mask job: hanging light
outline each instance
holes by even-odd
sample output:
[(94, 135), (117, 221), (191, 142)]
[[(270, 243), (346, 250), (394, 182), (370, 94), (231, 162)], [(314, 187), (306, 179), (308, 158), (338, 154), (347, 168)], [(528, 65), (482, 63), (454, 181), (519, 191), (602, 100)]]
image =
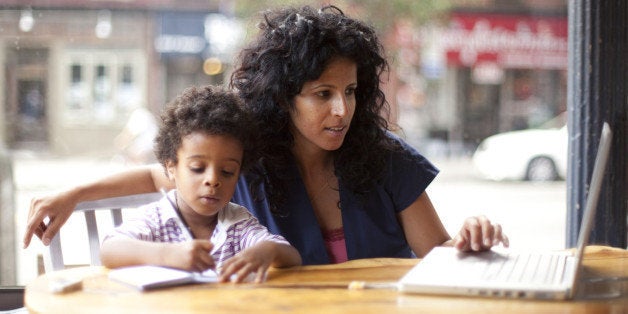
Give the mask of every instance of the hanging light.
[(98, 12), (97, 23), (95, 29), (95, 33), (98, 38), (103, 39), (108, 38), (111, 34), (112, 30), (111, 17), (111, 11), (107, 10), (102, 10)]
[(28, 9), (23, 9), (21, 12), (19, 22), (19, 29), (23, 32), (30, 32), (33, 28), (34, 24), (34, 20), (33, 16), (32, 11), (29, 7)]

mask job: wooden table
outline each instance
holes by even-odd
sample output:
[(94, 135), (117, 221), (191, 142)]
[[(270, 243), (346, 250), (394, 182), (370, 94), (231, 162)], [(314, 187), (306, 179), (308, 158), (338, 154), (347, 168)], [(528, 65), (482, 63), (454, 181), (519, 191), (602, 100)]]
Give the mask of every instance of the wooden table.
[[(270, 270), (266, 284), (202, 284), (181, 286), (146, 292), (141, 292), (109, 280), (107, 276), (108, 269), (100, 267), (83, 267), (63, 270), (40, 276), (26, 286), (25, 303), (30, 312), (130, 313), (284, 313), (290, 312), (309, 313), (417, 313), (421, 312), (472, 313), (487, 313), (492, 312), (507, 313), (524, 312), (529, 313), (584, 312), (607, 313), (628, 313), (628, 294), (626, 280), (622, 282), (622, 297), (609, 299), (579, 299), (568, 301), (544, 301), (417, 295), (403, 294), (390, 289), (348, 290), (347, 286), (351, 281), (360, 280), (371, 282), (391, 282), (397, 280), (420, 260), (416, 259), (400, 259), (379, 258), (352, 261), (334, 265), (308, 266)], [(587, 248), (584, 262), (586, 269), (585, 278), (595, 277), (628, 276), (628, 251), (609, 247), (593, 246)], [(53, 294), (48, 291), (48, 282), (51, 276), (83, 276), (83, 290), (63, 294)]]

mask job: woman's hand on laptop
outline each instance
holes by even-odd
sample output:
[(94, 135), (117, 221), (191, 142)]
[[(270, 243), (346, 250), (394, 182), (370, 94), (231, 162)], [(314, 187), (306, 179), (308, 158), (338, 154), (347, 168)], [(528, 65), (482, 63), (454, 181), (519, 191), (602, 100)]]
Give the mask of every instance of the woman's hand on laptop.
[(509, 241), (507, 236), (502, 231), (501, 224), (493, 223), (485, 216), (474, 216), (466, 219), (462, 227), (453, 240), (454, 247), (461, 251), (483, 251), (488, 250), (492, 247), (501, 244), (505, 247), (509, 247)]

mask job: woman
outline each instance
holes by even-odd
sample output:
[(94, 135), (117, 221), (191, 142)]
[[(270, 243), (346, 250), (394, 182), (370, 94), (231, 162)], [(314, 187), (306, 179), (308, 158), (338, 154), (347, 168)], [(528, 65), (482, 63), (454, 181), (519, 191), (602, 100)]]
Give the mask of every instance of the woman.
[[(508, 239), (502, 234), (500, 226), (483, 217), (472, 217), (466, 220), (455, 238), (451, 239), (444, 228), (425, 190), (439, 171), (415, 150), (389, 132), (386, 121), (379, 116), (388, 106), (379, 84), (381, 75), (388, 69), (382, 47), (373, 29), (362, 22), (345, 16), (340, 10), (332, 6), (317, 10), (307, 7), (285, 8), (265, 12), (258, 36), (241, 53), (230, 83), (240, 94), (254, 118), (261, 155), (256, 166), (247, 174), (240, 177), (233, 201), (248, 208), (273, 233), (283, 235), (300, 253), (304, 264), (322, 264), (369, 257), (400, 257), (423, 256), (435, 246), (454, 245), (461, 250), (485, 250), (500, 243), (508, 246)], [(28, 245), (33, 234), (38, 235), (46, 245), (67, 219), (78, 202), (92, 199), (155, 191), (162, 187), (172, 188), (159, 165), (146, 168), (138, 168), (69, 190), (50, 197), (34, 199), (31, 206), (24, 244)], [(47, 225), (43, 224), (45, 216), (51, 218)]]

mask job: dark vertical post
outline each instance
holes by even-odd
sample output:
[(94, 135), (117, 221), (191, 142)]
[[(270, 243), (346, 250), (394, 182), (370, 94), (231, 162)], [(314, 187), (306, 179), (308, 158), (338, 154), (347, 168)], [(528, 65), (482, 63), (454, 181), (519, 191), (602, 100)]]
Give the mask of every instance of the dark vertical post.
[(628, 145), (626, 138), (628, 131), (628, 23), (628, 1), (620, 0), (569, 0), (569, 76), (568, 87), (569, 135), (569, 168), (567, 182), (567, 247), (572, 247), (576, 245), (586, 199), (603, 122), (608, 121), (614, 134), (611, 150), (611, 154), (606, 171), (594, 226), (591, 234), (590, 243), (626, 248), (627, 244), (628, 179)]

